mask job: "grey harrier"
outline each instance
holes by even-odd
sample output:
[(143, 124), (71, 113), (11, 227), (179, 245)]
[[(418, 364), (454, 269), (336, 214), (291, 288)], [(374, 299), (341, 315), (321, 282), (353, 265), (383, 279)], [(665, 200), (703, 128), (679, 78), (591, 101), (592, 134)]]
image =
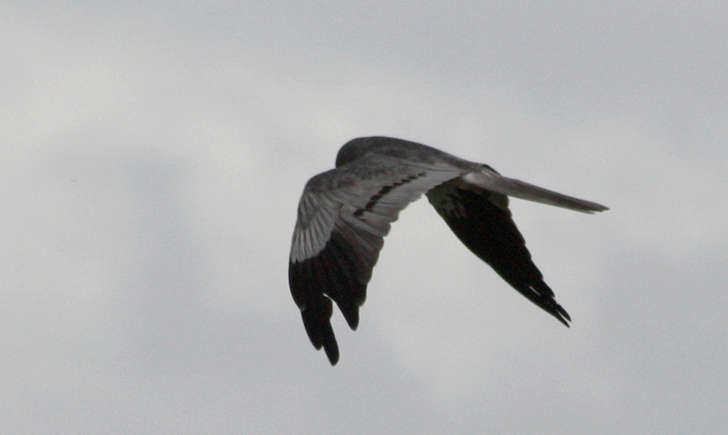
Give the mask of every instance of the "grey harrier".
[(307, 182), (299, 203), (289, 262), (289, 284), (294, 301), (299, 307), (307, 334), (316, 350), (323, 347), (332, 366), (338, 361), (339, 351), (330, 321), (333, 298), (351, 329), (356, 329), (359, 321), (359, 307), (365, 302), (366, 288), (386, 236), (401, 210), (423, 193), (459, 239), (476, 255), (488, 264), (517, 291), (567, 326), (571, 316), (555, 301), (553, 292), (532, 260), (523, 238), (513, 221), (508, 206), (508, 195), (587, 213), (608, 210), (604, 205), (568, 196), (503, 176), (487, 165), (464, 160), (426, 145), (389, 137), (366, 137), (351, 140), (338, 151), (334, 169), (316, 175)]

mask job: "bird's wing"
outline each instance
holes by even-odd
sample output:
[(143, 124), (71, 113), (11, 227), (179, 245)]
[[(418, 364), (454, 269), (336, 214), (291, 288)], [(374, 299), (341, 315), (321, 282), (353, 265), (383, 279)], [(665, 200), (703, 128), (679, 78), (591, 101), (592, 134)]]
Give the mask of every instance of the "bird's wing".
[(473, 186), (458, 179), (443, 184), (431, 190), (427, 195), (430, 202), (460, 240), (476, 255), (491, 266), (500, 276), (519, 292), (567, 326), (571, 318), (564, 308), (555, 301), (553, 291), (544, 281), (542, 274), (533, 262), (524, 240), (511, 217), (507, 196)]
[(289, 284), (293, 298), (300, 309), (307, 334), (316, 349), (324, 348), (331, 364), (338, 362), (338, 348), (330, 322), (332, 311), (331, 298), (335, 301), (352, 330), (358, 326), (358, 310), (365, 300), (366, 287), (383, 244), (383, 237), (390, 231), (390, 224), (396, 220), (400, 211), (433, 187), (462, 175), (464, 170), (445, 164), (421, 164), (379, 155), (370, 154), (335, 169), (315, 176), (307, 183), (298, 206), (298, 216), (293, 235), (289, 266)]

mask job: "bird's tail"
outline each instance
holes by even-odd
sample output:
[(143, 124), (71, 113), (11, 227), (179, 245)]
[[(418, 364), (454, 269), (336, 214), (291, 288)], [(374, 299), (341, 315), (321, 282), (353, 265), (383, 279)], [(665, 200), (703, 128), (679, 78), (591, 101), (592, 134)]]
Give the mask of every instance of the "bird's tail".
[(461, 177), (465, 184), (470, 184), (487, 190), (505, 195), (546, 204), (586, 213), (590, 213), (604, 211), (608, 209), (606, 206), (590, 201), (569, 196), (533, 185), (519, 180), (501, 176), (490, 168), (486, 166), (482, 171), (469, 173)]

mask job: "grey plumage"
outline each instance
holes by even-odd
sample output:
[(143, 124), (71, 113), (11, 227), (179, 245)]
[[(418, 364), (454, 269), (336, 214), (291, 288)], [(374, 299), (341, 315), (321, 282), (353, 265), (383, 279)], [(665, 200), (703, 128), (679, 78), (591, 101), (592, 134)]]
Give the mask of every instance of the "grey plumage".
[(474, 253), (489, 264), (518, 291), (568, 326), (569, 314), (555, 301), (553, 293), (532, 261), (522, 236), (511, 219), (507, 195), (588, 213), (606, 210), (602, 205), (551, 191), (517, 180), (503, 177), (487, 165), (468, 161), (428, 146), (399, 139), (384, 137), (368, 137), (351, 140), (338, 151), (335, 169), (316, 175), (307, 182), (299, 204), (289, 260), (289, 282), (293, 298), (300, 309), (307, 333), (316, 349), (324, 348), (331, 363), (335, 364), (340, 356), (331, 325), (332, 300), (336, 303), (352, 330), (358, 326), (359, 317), (358, 310), (365, 300), (366, 287), (386, 236), (401, 210), (425, 193), (432, 204), (460, 240)]

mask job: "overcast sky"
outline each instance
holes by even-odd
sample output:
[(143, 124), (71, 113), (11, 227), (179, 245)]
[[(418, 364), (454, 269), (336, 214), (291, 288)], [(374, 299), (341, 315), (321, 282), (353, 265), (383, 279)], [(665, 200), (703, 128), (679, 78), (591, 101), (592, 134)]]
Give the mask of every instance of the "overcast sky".
[[(0, 191), (2, 199), (0, 266), (0, 433), (725, 433), (728, 429), (727, 218), (728, 57), (725, 2), (449, 2), (11, 2), (0, 5)], [(425, 200), (411, 205), (393, 227), (374, 272), (358, 331), (351, 333), (338, 312), (334, 320), (342, 357), (334, 369), (309, 343), (287, 285), (288, 254), (298, 198), (308, 177), (332, 167), (338, 147), (352, 137), (375, 134), (391, 135), (427, 143), (463, 157), (490, 164), (504, 174), (605, 204), (612, 210), (591, 216), (513, 199), (511, 209), (537, 263), (574, 322), (569, 330), (523, 298), (459, 243)]]

